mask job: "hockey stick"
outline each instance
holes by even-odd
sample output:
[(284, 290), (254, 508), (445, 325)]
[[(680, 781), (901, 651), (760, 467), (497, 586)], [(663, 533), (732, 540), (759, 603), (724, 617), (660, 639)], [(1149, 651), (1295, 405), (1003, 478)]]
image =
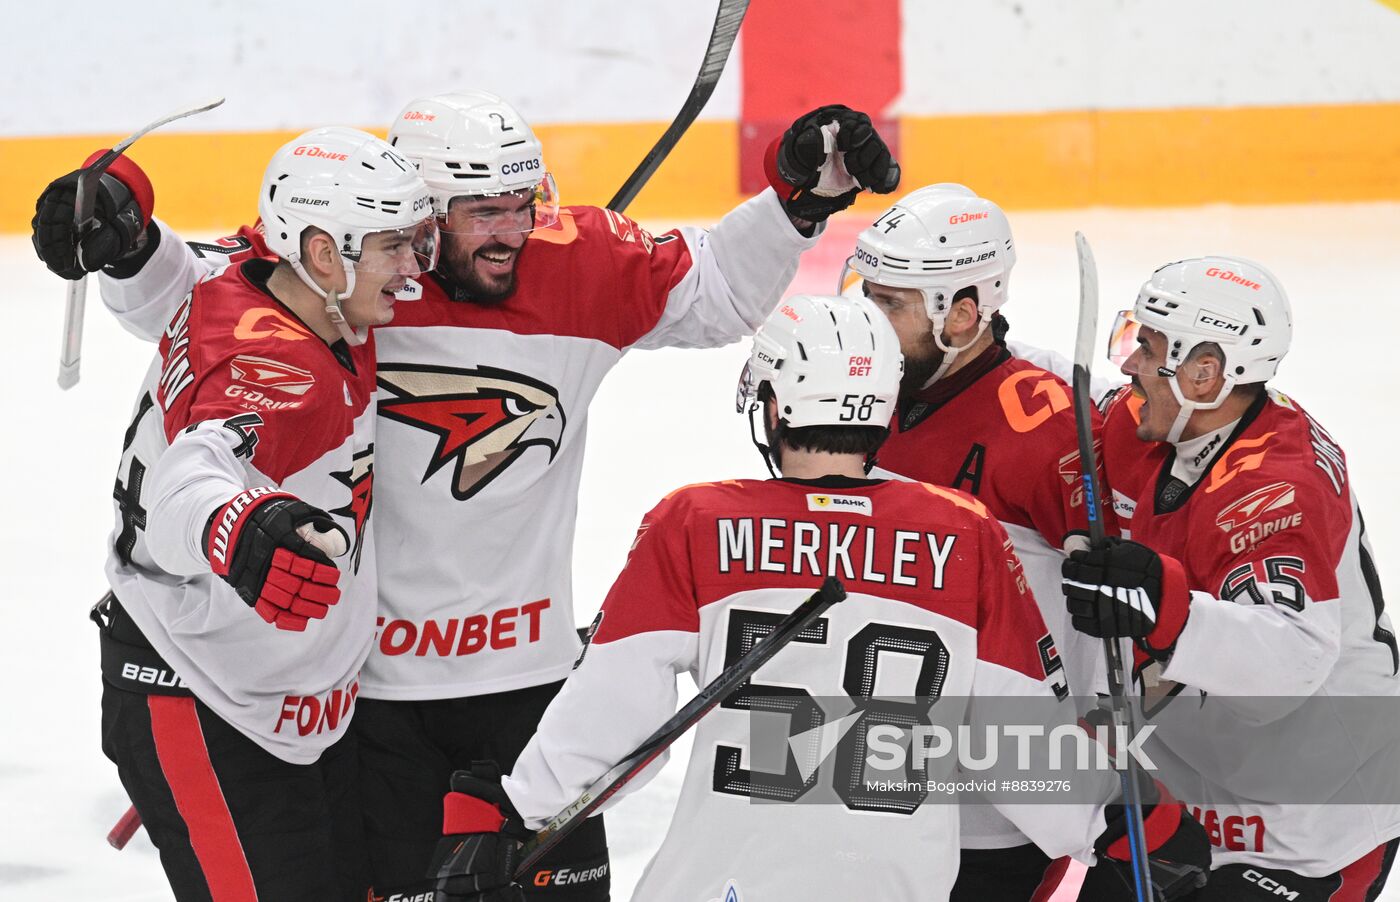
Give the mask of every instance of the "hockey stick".
[[(1076, 427), (1091, 545), (1098, 548), (1104, 544), (1105, 532), (1100, 504), (1101, 490), (1098, 479), (1097, 457), (1093, 444), (1092, 419), (1093, 400), (1090, 379), (1098, 312), (1098, 282), (1096, 265), (1091, 248), (1083, 233), (1075, 232), (1080, 278), (1080, 300), (1073, 368), (1073, 391)], [(1151, 878), (1146, 850), (1138, 765), (1131, 753), (1126, 756), (1126, 769), (1119, 772), (1127, 819), (1127, 828), (1137, 902), (1153, 902), (1157, 897)], [(1107, 661), (1107, 678), (1115, 726), (1133, 736), (1137, 733), (1136, 717), (1126, 696), (1124, 681), (1125, 672), (1118, 639), (1105, 638), (1104, 645)]]
[(699, 72), (688, 96), (679, 113), (664, 133), (607, 204), (608, 209), (620, 213), (629, 205), (673, 149), (704, 107), (711, 96), (724, 69), (748, 7), (750, 0), (720, 0), (712, 32)]
[[(98, 183), (102, 175), (119, 156), (138, 139), (153, 130), (176, 120), (215, 108), (225, 101), (221, 97), (194, 107), (183, 108), (145, 126), (116, 145), (84, 169), (76, 184), (75, 210), (76, 252), (78, 263), (82, 268), (82, 240), (93, 227)], [(80, 357), (86, 297), (87, 275), (68, 285), (66, 297), (63, 339), (58, 380), (59, 387), (65, 391), (79, 382)]]
[(523, 857), (515, 871), (515, 879), (521, 879), (546, 854), (689, 729), (791, 641), (799, 633), (829, 608), (846, 597), (844, 587), (836, 577), (829, 577), (818, 590), (778, 623), (769, 634), (708, 684), (692, 699), (625, 758), (597, 780), (575, 801), (550, 820), (523, 849)]
[(129, 806), (126, 812), (117, 822), (109, 832), (106, 839), (109, 845), (119, 851), (123, 849), (141, 826), (141, 819), (134, 806)]

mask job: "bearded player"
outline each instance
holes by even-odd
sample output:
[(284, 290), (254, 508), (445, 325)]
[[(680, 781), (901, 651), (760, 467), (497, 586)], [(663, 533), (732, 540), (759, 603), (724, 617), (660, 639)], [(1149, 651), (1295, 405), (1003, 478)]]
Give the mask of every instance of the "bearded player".
[(1110, 473), (1155, 459), (1155, 471), (1139, 487), (1130, 512), (1131, 540), (1109, 539), (1104, 547), (1073, 553), (1062, 569), (1073, 625), (1091, 636), (1132, 638), (1166, 758), (1186, 777), (1174, 789), (1207, 828), (1214, 846), (1214, 871), (1200, 901), (1290, 898), (1302, 901), (1376, 898), (1394, 861), (1400, 830), (1393, 761), (1400, 747), (1391, 705), (1360, 719), (1332, 703), (1352, 695), (1388, 702), (1400, 694), (1400, 661), (1345, 455), (1335, 440), (1299, 403), (1268, 386), (1290, 346), (1293, 316), (1282, 286), (1265, 267), (1239, 258), (1205, 257), (1164, 265), (1142, 286), (1133, 309), (1120, 314), (1110, 356), (1130, 378), (1137, 404), (1111, 407), (1104, 451)]
[[(490, 94), (470, 92), (425, 98), (407, 105), (390, 128), (389, 142), (417, 165), (432, 193), (445, 248), (439, 266), (423, 283), (423, 301), (402, 307), (393, 325), (379, 332), (380, 427), (376, 451), (376, 515), (381, 533), (379, 630), (361, 681), (356, 730), (361, 739), (362, 781), (377, 893), (414, 893), (440, 834), (440, 795), (452, 771), (482, 757), (512, 763), (579, 652), (571, 594), (571, 553), (589, 403), (606, 373), (632, 348), (717, 347), (750, 334), (777, 302), (828, 215), (850, 205), (860, 190), (893, 191), (899, 169), (866, 115), (838, 106), (824, 107), (799, 118), (768, 150), (767, 169), (772, 188), (734, 209), (709, 231), (686, 227), (655, 236), (621, 214), (592, 207), (561, 207), (539, 140), (514, 108)], [(159, 222), (139, 234), (121, 214), (140, 202), (115, 179), (105, 202), (110, 226), (85, 239), (83, 263), (101, 265), (103, 298), (128, 328), (154, 338), (187, 288), (215, 261), (265, 252), (263, 233), (252, 227), (218, 243), (187, 247)], [(609, 869), (600, 818), (545, 861), (528, 891), (551, 898), (606, 899)], [(75, 279), (71, 196), (45, 193), (36, 216), (36, 248), (52, 269)], [(545, 872), (564, 867), (596, 876), (588, 882), (556, 887)]]

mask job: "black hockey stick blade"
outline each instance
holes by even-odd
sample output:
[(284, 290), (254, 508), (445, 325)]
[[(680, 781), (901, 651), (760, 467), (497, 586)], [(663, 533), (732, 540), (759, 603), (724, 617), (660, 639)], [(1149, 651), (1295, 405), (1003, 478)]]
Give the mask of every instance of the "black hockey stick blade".
[(664, 133), (608, 203), (607, 208), (619, 213), (624, 212), (673, 149), (708, 102), (722, 74), (748, 8), (750, 0), (720, 0), (712, 32), (699, 72), (688, 96), (679, 113)]
[(96, 199), (94, 190), (100, 177), (125, 150), (146, 134), (171, 122), (215, 108), (225, 103), (222, 96), (191, 107), (183, 107), (147, 125), (120, 142), (85, 168), (77, 183), (75, 205), (75, 223), (80, 234), (88, 227), (93, 217)]
[[(1096, 262), (1091, 248), (1084, 234), (1075, 232), (1080, 280), (1080, 299), (1073, 370), (1073, 398), (1085, 503), (1092, 546), (1103, 545), (1105, 533), (1097, 456), (1093, 445), (1092, 414), (1094, 405), (1090, 381), (1098, 314), (1098, 280)], [(1122, 796), (1126, 811), (1135, 895), (1138, 902), (1155, 902), (1161, 897), (1153, 884), (1145, 842), (1139, 775), (1136, 759), (1128, 753), (1125, 770), (1120, 772)], [(1103, 641), (1106, 657), (1107, 677), (1115, 724), (1125, 727), (1131, 736), (1137, 733), (1136, 718), (1125, 689), (1125, 672), (1119, 640), (1106, 637)]]
[(517, 880), (527, 874), (539, 860), (582, 823), (594, 811), (625, 785), (810, 624), (832, 606), (846, 598), (844, 586), (836, 577), (828, 577), (820, 588), (783, 619), (747, 653), (722, 672), (630, 754), (593, 783), (580, 797), (549, 821), (525, 847), (515, 873)]

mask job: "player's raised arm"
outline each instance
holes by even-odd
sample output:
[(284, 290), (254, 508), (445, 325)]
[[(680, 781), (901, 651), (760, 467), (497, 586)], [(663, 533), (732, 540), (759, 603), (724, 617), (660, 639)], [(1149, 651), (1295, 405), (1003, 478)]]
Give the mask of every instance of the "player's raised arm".
[[(765, 155), (765, 168), (771, 187), (733, 210), (708, 231), (687, 226), (655, 237), (638, 235), (635, 243), (613, 251), (619, 278), (653, 300), (649, 305), (634, 305), (624, 329), (624, 343), (642, 348), (719, 346), (751, 334), (776, 305), (796, 274), (800, 254), (813, 246), (828, 216), (849, 206), (863, 189), (886, 194), (898, 186), (899, 168), (867, 115), (836, 104), (806, 113), (772, 143)], [(610, 213), (623, 229), (641, 231), (623, 217)]]
[[(77, 279), (90, 272), (97, 272), (103, 302), (125, 329), (143, 340), (155, 342), (195, 283), (209, 272), (256, 255), (269, 255), (260, 232), (246, 226), (233, 235), (213, 243), (185, 244), (171, 228), (154, 215), (155, 193), (148, 176), (132, 158), (120, 155), (100, 178), (94, 227), (82, 238), (82, 266), (78, 262), (78, 237), (73, 217), (75, 184), (81, 168), (50, 183), (37, 199), (31, 238), (37, 254), (50, 270), (66, 279)], [(103, 153), (99, 150), (87, 162)]]

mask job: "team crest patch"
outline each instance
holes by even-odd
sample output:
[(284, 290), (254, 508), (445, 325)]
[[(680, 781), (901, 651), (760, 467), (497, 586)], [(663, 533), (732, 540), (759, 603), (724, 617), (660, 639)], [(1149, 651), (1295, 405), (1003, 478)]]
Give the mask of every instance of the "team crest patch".
[(427, 365), (381, 364), (378, 369), (378, 384), (394, 397), (382, 397), (377, 408), (380, 416), (432, 433), (438, 440), (424, 471), (424, 483), (442, 469), (451, 466), (451, 493), (458, 500), (469, 500), (501, 475), (531, 447), (548, 451), (547, 464), (553, 462), (561, 446), (566, 421), (556, 388), (518, 373), (492, 367), (454, 368)]
[(832, 495), (819, 494), (807, 494), (807, 501), (808, 510), (822, 512), (840, 512), (853, 513), (870, 517), (873, 513), (873, 504), (870, 498), (862, 496)]
[(298, 396), (304, 395), (315, 382), (313, 374), (308, 370), (267, 358), (248, 355), (238, 355), (230, 363), (231, 376), (234, 381), (263, 388), (274, 388), (286, 393)]

